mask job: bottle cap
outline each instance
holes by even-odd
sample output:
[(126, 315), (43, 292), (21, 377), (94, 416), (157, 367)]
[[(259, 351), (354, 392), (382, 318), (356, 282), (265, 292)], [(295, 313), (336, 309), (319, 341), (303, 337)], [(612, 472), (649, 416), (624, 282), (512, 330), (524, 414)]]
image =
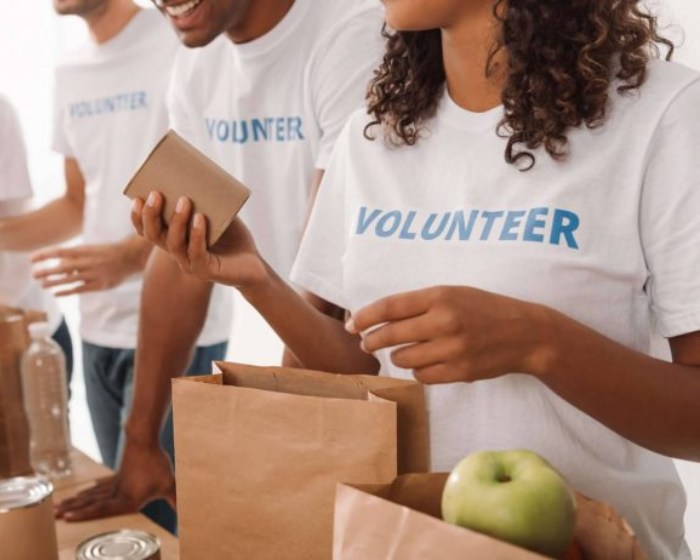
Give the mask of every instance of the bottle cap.
[(49, 324), (46, 322), (37, 322), (29, 324), (28, 329), (30, 335), (32, 339), (37, 339), (49, 337), (51, 333), (50, 334)]

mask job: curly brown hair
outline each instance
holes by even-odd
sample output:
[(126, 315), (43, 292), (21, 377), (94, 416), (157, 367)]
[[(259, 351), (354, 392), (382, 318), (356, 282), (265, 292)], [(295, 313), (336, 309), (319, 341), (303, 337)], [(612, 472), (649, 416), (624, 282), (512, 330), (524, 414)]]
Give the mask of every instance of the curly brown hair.
[[(605, 122), (611, 82), (619, 80), (617, 91), (622, 94), (640, 87), (646, 79), (649, 59), (660, 57), (660, 44), (668, 49), (666, 59), (671, 59), (674, 44), (659, 34), (657, 19), (642, 9), (638, 0), (494, 0), (493, 15), (500, 23), (500, 36), (491, 48), (485, 72), (491, 74), (494, 56), (502, 49), (506, 51), (505, 85), (502, 92), (504, 116), (497, 129), (499, 135), (508, 138), (505, 156), (507, 162), (528, 170), (535, 164), (535, 157), (530, 151), (542, 146), (553, 159), (564, 159), (568, 153), (567, 130), (584, 125), (589, 128), (599, 127)], [(376, 71), (368, 92), (368, 112), (373, 119), (365, 129), (365, 136), (372, 140), (371, 127), (381, 124), (387, 138), (395, 143), (413, 145), (419, 137), (422, 122), (434, 115), (443, 90), (446, 77), (442, 59), (442, 42), (440, 29), (406, 32), (389, 32), (385, 25), (386, 50), (382, 63)]]

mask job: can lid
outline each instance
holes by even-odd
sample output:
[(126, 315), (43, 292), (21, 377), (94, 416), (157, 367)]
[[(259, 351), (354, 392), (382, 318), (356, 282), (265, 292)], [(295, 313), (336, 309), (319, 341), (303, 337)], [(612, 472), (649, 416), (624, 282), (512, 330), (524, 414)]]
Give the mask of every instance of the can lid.
[(80, 544), (76, 550), (76, 560), (151, 560), (159, 557), (160, 543), (156, 537), (146, 532), (133, 530), (120, 530), (94, 536)]
[(50, 497), (53, 492), (53, 486), (47, 479), (40, 477), (17, 477), (13, 478), (0, 480), (0, 514), (8, 511), (21, 508), (30, 507), (39, 503)]

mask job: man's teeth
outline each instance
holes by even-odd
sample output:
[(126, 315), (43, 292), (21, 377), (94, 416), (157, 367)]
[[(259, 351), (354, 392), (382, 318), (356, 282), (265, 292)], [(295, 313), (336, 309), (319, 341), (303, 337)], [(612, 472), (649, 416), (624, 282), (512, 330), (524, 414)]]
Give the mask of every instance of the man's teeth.
[(180, 17), (186, 14), (191, 11), (195, 8), (200, 4), (202, 0), (190, 0), (190, 1), (180, 4), (173, 6), (166, 6), (166, 12), (171, 16), (176, 17)]

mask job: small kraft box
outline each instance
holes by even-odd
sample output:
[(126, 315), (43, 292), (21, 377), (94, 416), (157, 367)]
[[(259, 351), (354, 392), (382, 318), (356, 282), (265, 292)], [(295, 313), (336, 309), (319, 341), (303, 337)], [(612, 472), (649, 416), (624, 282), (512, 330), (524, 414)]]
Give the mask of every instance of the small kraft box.
[[(392, 483), (359, 485), (342, 483), (337, 486), (335, 507), (333, 560), (462, 560), (466, 558), (478, 560), (548, 560), (544, 556), (479, 533), (445, 522), (441, 518), (441, 500), (448, 473), (416, 473), (397, 477)], [(576, 493), (576, 526), (574, 538), (579, 548), (577, 557), (586, 560), (646, 560), (633, 532), (624, 520), (609, 506)]]
[(125, 195), (132, 199), (139, 197), (145, 200), (151, 191), (159, 191), (164, 197), (163, 219), (168, 224), (180, 197), (187, 197), (193, 202), (193, 213), (201, 213), (208, 219), (208, 246), (214, 245), (239, 212), (249, 197), (250, 190), (209, 158), (186, 141), (175, 132), (171, 130), (166, 133), (131, 179), (124, 191)]

